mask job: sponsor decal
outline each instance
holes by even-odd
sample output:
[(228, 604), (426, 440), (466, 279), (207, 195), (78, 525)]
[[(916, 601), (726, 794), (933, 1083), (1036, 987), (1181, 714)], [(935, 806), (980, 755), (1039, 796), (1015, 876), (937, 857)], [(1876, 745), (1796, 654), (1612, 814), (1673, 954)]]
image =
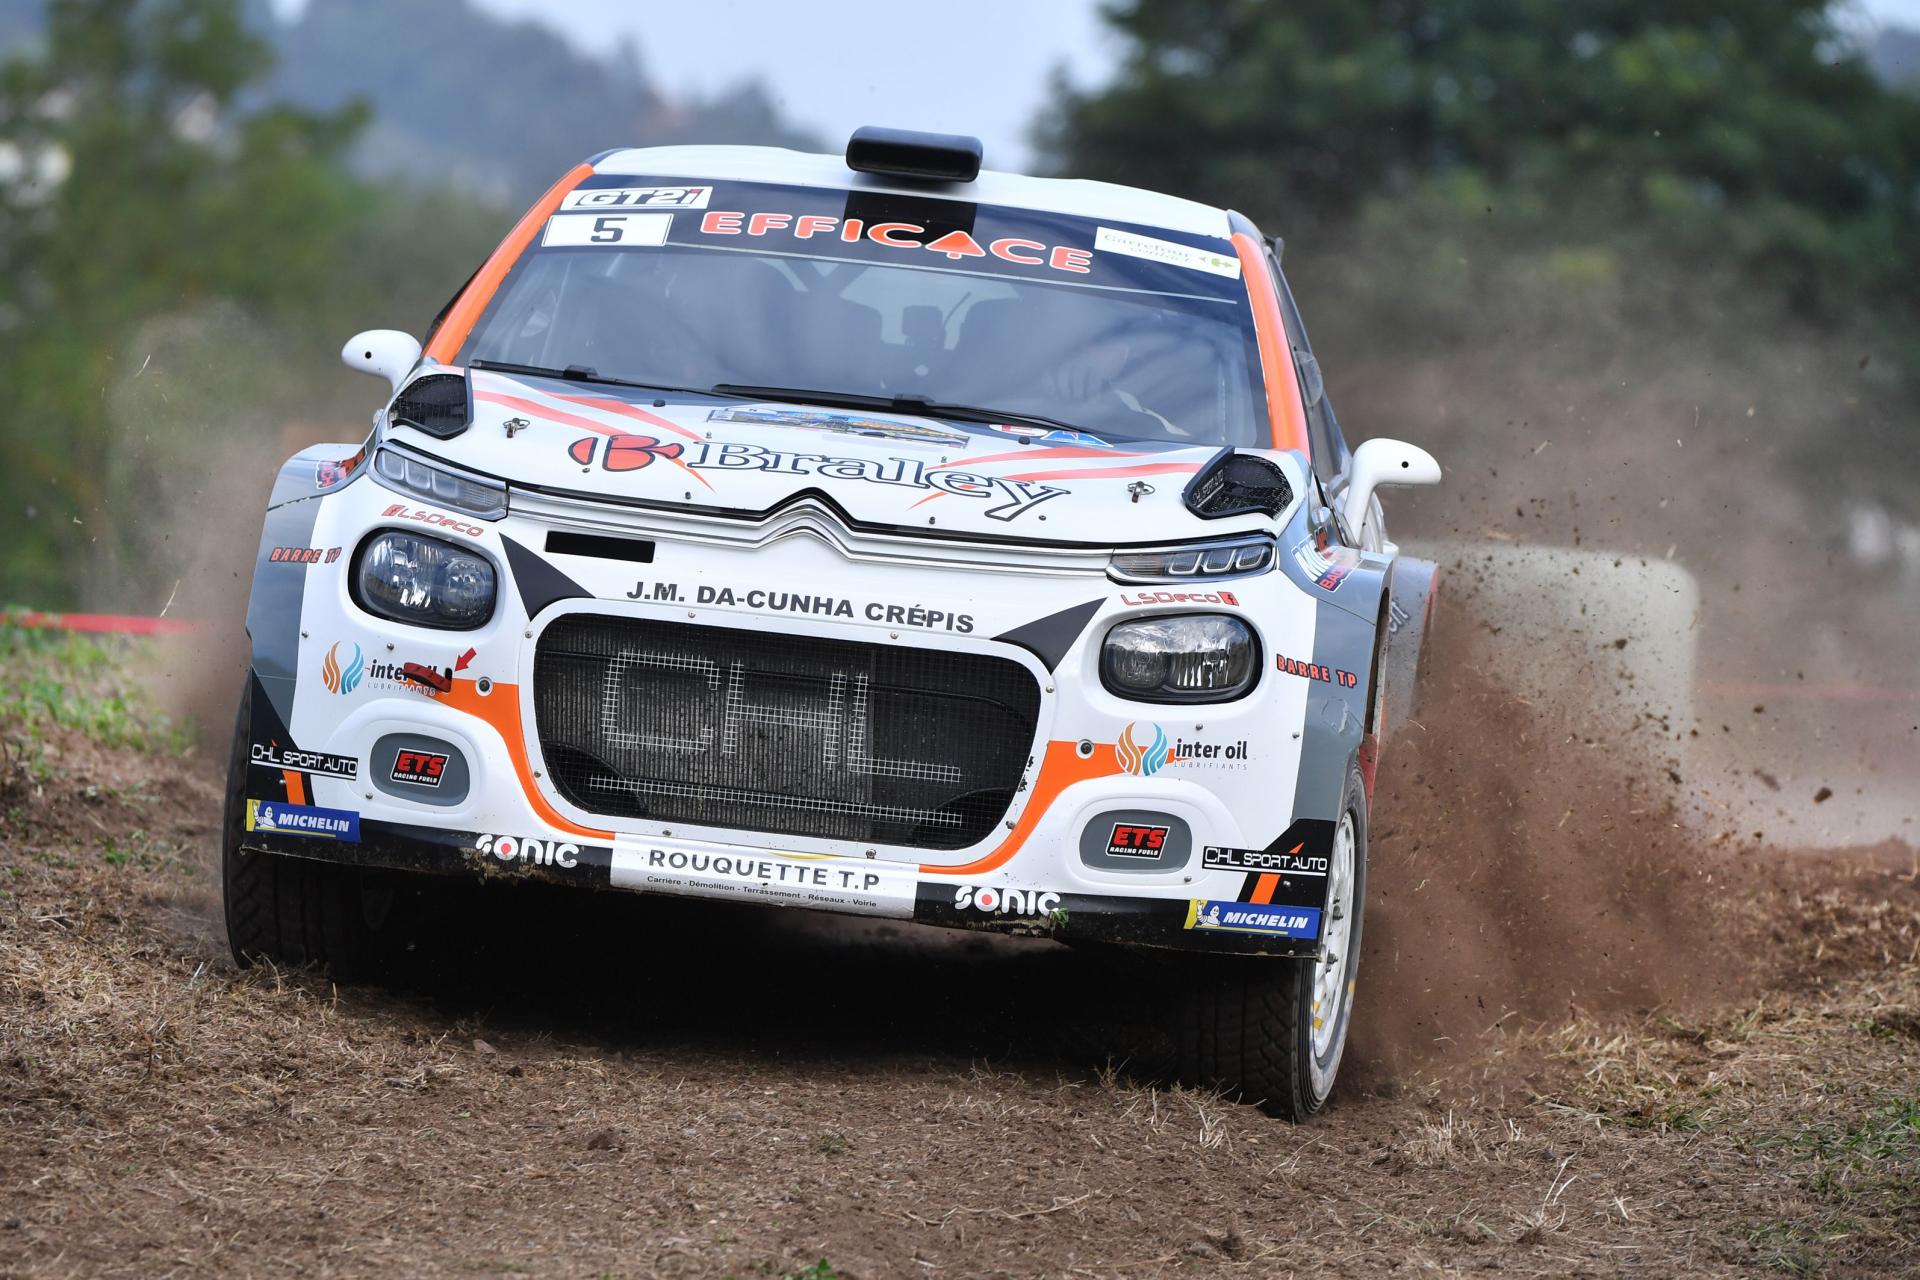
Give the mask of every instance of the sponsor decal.
[(1167, 736), (1159, 724), (1134, 722), (1127, 725), (1116, 741), (1114, 751), (1117, 763), (1123, 771), (1136, 776), (1152, 776), (1177, 758), (1172, 755)]
[(1336, 564), (1312, 539), (1299, 543), (1294, 549), (1295, 562), (1317, 587), (1330, 593), (1336, 591), (1352, 570), (1352, 564)]
[(1240, 603), (1234, 593), (1228, 591), (1190, 592), (1156, 590), (1122, 594), (1121, 603), (1128, 606), (1139, 606), (1181, 604), (1201, 604), (1224, 605), (1238, 607)]
[(957, 228), (932, 238), (926, 225), (902, 221), (869, 222), (858, 218), (776, 212), (709, 211), (702, 216), (698, 230), (705, 235), (766, 237), (772, 233), (802, 241), (820, 237), (834, 237), (846, 243), (867, 242), (901, 250), (940, 254), (950, 262), (989, 258), (1022, 266), (1043, 266), (1059, 272), (1090, 274), (1093, 251), (1062, 245), (1051, 246), (1022, 237), (1001, 237), (982, 244), (967, 230)]
[(437, 788), (441, 782), (450, 757), (445, 753), (400, 749), (396, 753), (389, 779), (394, 782)]
[(1323, 682), (1335, 683), (1344, 688), (1357, 688), (1358, 678), (1357, 673), (1331, 668), (1321, 664), (1304, 663), (1290, 657), (1276, 655), (1276, 667), (1282, 673)]
[(279, 546), (271, 549), (268, 559), (273, 563), (289, 563), (305, 565), (320, 563), (331, 564), (339, 558), (341, 551), (340, 547), (326, 548)]
[(1132, 722), (1125, 727), (1116, 741), (1114, 749), (1116, 761), (1124, 772), (1138, 776), (1152, 776), (1171, 764), (1203, 768), (1246, 769), (1249, 756), (1249, 742), (1243, 739), (1224, 742), (1201, 739), (1169, 738), (1162, 726), (1149, 722)]
[(565, 194), (560, 205), (561, 210), (590, 210), (601, 211), (652, 208), (706, 208), (713, 190), (711, 186), (654, 186), (656, 187), (578, 188)]
[(665, 244), (672, 225), (673, 214), (661, 212), (584, 212), (580, 213), (557, 213), (549, 218), (543, 231), (541, 243), (543, 247), (658, 247)]
[(684, 450), (680, 443), (663, 444), (656, 437), (634, 434), (616, 434), (608, 437), (594, 436), (577, 440), (567, 448), (569, 457), (583, 466), (590, 466), (598, 455), (602, 469), (611, 472), (629, 472), (647, 467), (657, 458), (678, 459)]
[(1061, 900), (1061, 894), (1029, 889), (1012, 889), (994, 886), (961, 885), (955, 888), (954, 905), (957, 910), (972, 910), (987, 914), (1025, 916), (1043, 916), (1057, 909)]
[(1095, 251), (1113, 253), (1206, 272), (1234, 279), (1240, 278), (1241, 266), (1237, 257), (1161, 239), (1102, 226), (1096, 229)]
[(254, 764), (276, 769), (291, 770), (350, 779), (357, 776), (357, 757), (304, 750), (297, 747), (255, 743), (251, 745), (251, 759)]
[(919, 460), (838, 457), (824, 454), (787, 452), (744, 443), (697, 442), (689, 447), (687, 466), (700, 471), (768, 471), (784, 475), (821, 477), (924, 490), (986, 501), (996, 501), (982, 513), (995, 520), (1010, 521), (1047, 501), (1068, 494), (1069, 490), (1049, 485), (935, 467)]
[(1330, 859), (1327, 855), (1304, 853), (1305, 842), (1300, 842), (1289, 850), (1269, 849), (1247, 849), (1206, 845), (1203, 849), (1203, 868), (1211, 870), (1229, 870), (1271, 874), (1325, 877), (1328, 873)]
[[(344, 695), (353, 693), (365, 679), (370, 689), (390, 690), (402, 688), (437, 697), (451, 690), (455, 675), (469, 666), (478, 654), (472, 646), (457, 657), (452, 665), (441, 667), (416, 661), (366, 660), (358, 643), (336, 641), (328, 649), (322, 664), (321, 678), (329, 692)], [(342, 645), (351, 643), (351, 657), (343, 655)]]
[(640, 580), (626, 594), (626, 598), (649, 603), (694, 604), (767, 613), (785, 613), (848, 619), (861, 619), (881, 625), (967, 634), (974, 630), (974, 616), (920, 606), (869, 602), (862, 603), (839, 597), (760, 589), (746, 589), (700, 584), (689, 594), (678, 583)]
[(709, 411), (708, 421), (783, 426), (878, 438), (906, 440), (934, 445), (963, 447), (970, 442), (966, 434), (929, 425), (830, 413), (805, 409), (790, 409), (754, 406), (720, 408)]
[(475, 537), (481, 536), (484, 531), (479, 525), (468, 523), (442, 513), (427, 510), (415, 509), (404, 503), (396, 503), (388, 506), (382, 513), (382, 518), (406, 520), (458, 532)]
[(245, 827), (247, 831), (315, 837), (355, 842), (359, 840), (359, 816), (357, 812), (269, 801), (248, 799)]
[(1310, 940), (1318, 938), (1320, 909), (1311, 907), (1191, 899), (1185, 926), (1189, 930), (1236, 932)]
[(911, 917), (917, 889), (916, 869), (908, 865), (830, 856), (736, 850), (724, 852), (635, 837), (616, 837), (609, 871), (612, 887), (671, 892), (720, 899), (803, 906), (858, 914)]
[(1027, 424), (995, 424), (988, 424), (993, 431), (1051, 445), (1109, 449), (1113, 447), (1110, 443), (1096, 436), (1077, 430), (1049, 428)]
[(365, 461), (367, 456), (367, 450), (364, 446), (351, 457), (341, 460), (323, 460), (316, 465), (315, 482), (317, 488), (325, 489), (342, 483), (351, 477)]
[(365, 673), (365, 661), (358, 643), (353, 643), (351, 655), (343, 660), (341, 654), (341, 642), (336, 641), (328, 649), (322, 663), (321, 677), (324, 686), (331, 693), (342, 695), (351, 694), (359, 686)]
[(1105, 850), (1109, 856), (1133, 858), (1145, 860), (1160, 860), (1172, 828), (1165, 825), (1151, 825), (1114, 822)]
[(1389, 601), (1388, 627), (1390, 636), (1397, 636), (1402, 628), (1411, 620), (1411, 614), (1396, 601)]
[(504, 835), (481, 835), (476, 845), (478, 851), (504, 863), (516, 862), (526, 865), (575, 869), (581, 849), (577, 844)]

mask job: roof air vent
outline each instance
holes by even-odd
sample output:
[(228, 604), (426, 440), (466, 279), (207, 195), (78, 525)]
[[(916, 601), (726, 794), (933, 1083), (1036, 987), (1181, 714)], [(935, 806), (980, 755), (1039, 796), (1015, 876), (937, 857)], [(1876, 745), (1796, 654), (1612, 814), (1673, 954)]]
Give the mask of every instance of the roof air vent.
[(871, 126), (856, 129), (846, 148), (846, 162), (852, 170), (922, 181), (964, 183), (975, 180), (982, 164), (983, 150), (980, 140), (971, 136), (938, 134)]
[(470, 423), (466, 377), (455, 374), (431, 374), (414, 380), (398, 393), (389, 411), (389, 421), (395, 425), (408, 425), (441, 439), (451, 438), (464, 432)]
[(1225, 451), (1218, 460), (1198, 475), (1184, 495), (1189, 511), (1202, 519), (1213, 519), (1256, 512), (1276, 516), (1292, 502), (1293, 495), (1284, 473), (1270, 461), (1254, 456)]

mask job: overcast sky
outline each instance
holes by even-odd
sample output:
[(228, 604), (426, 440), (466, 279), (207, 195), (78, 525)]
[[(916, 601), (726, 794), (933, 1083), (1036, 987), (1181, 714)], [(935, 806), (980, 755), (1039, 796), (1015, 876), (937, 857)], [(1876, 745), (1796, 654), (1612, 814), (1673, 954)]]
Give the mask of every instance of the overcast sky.
[[(1046, 102), (1049, 76), (1062, 66), (1077, 84), (1097, 83), (1106, 77), (1118, 54), (1097, 16), (1098, 0), (976, 0), (946, 9), (881, 0), (839, 0), (813, 5), (774, 0), (474, 0), (489, 11), (548, 21), (589, 53), (610, 56), (624, 37), (637, 43), (649, 75), (668, 92), (712, 93), (747, 78), (760, 79), (792, 122), (811, 128), (833, 146), (860, 124), (871, 123), (973, 134), (982, 138), (991, 167), (1022, 169), (1030, 159), (1025, 130)], [(1920, 0), (1859, 0), (1858, 7), (1873, 20), (1920, 27)], [(283, 10), (298, 9), (302, 0), (275, 0)]]

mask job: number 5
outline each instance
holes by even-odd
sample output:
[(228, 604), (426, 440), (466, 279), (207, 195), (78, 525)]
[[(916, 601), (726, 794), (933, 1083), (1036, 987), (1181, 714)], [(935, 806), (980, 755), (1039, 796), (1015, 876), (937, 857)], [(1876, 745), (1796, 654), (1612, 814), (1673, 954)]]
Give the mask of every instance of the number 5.
[(622, 214), (597, 217), (590, 240), (597, 243), (619, 242), (623, 237), (625, 218)]

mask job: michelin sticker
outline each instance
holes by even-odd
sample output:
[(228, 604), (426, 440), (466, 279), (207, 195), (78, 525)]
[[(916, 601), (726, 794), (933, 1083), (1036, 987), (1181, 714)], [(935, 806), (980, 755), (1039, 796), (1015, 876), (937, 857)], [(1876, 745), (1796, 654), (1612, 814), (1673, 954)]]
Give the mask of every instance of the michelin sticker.
[(666, 243), (673, 215), (669, 213), (645, 213), (616, 212), (557, 214), (548, 220), (541, 242), (544, 247), (645, 246), (658, 247)]
[(359, 816), (357, 812), (250, 799), (247, 803), (245, 830), (267, 833), (313, 837), (359, 842)]
[(1191, 900), (1185, 926), (1189, 930), (1234, 932), (1311, 940), (1318, 938), (1320, 909), (1307, 907), (1209, 900)]
[(905, 865), (825, 855), (808, 855), (739, 849), (722, 851), (641, 837), (619, 836), (614, 843), (610, 869), (610, 887), (649, 891), (670, 891), (692, 896), (803, 907), (874, 916), (911, 917), (917, 892), (915, 869)]
[(1096, 229), (1095, 252), (1108, 252), (1207, 272), (1236, 279), (1240, 278), (1241, 266), (1236, 257), (1148, 236), (1104, 227)]

